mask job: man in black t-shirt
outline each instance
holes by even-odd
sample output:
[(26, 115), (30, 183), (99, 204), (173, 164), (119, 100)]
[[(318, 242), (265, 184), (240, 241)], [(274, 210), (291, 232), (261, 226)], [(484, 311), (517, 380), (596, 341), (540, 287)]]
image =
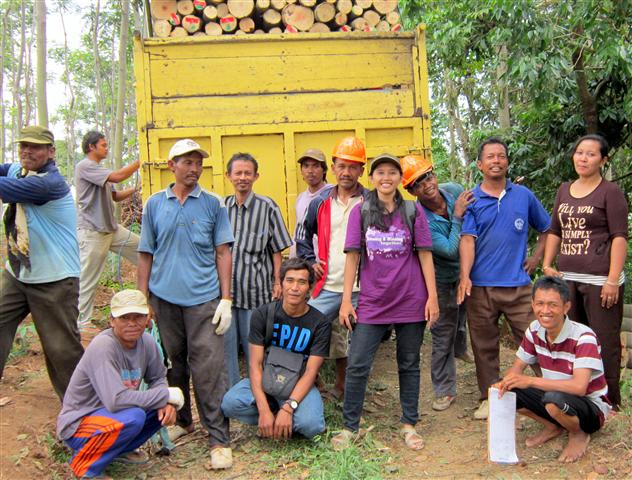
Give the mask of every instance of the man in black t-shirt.
[[(253, 311), (249, 336), (250, 363), (249, 368), (250, 378), (243, 379), (231, 388), (224, 397), (221, 407), (225, 417), (238, 419), (244, 423), (258, 426), (260, 436), (271, 438), (289, 438), (296, 432), (310, 439), (325, 430), (324, 413), (322, 399), (314, 383), (324, 359), (328, 354), (331, 325), (320, 312), (307, 304), (309, 293), (314, 282), (314, 274), (310, 265), (303, 259), (293, 258), (282, 263), (281, 271), (282, 299), (274, 303), (274, 321), (271, 339), (266, 340), (267, 312), (269, 306), (265, 305)], [(264, 393), (262, 380), (265, 354), (270, 345), (304, 355), (304, 370), (288, 398), (273, 397)]]

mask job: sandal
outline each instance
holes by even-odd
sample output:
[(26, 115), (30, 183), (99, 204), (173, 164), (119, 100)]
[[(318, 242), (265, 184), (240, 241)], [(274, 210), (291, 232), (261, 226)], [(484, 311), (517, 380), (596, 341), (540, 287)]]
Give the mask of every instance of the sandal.
[(409, 425), (404, 425), (400, 430), (400, 432), (403, 436), (405, 444), (409, 449), (417, 451), (423, 449), (425, 445), (423, 438), (418, 434), (413, 426)]
[(331, 443), (335, 451), (339, 451), (343, 450), (350, 446), (357, 438), (358, 434), (349, 430), (343, 429), (338, 434), (331, 438)]

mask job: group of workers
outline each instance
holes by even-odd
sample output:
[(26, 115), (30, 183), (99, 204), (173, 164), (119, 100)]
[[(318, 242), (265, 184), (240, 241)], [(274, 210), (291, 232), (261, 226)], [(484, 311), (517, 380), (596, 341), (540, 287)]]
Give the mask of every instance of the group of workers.
[[(470, 191), (455, 183), (439, 183), (430, 160), (417, 154), (401, 158), (385, 153), (372, 158), (368, 166), (371, 191), (358, 183), (368, 163), (363, 141), (347, 136), (335, 145), (330, 164), (336, 185), (326, 184), (327, 158), (320, 149), (308, 149), (297, 161), (308, 188), (297, 197), (295, 235), (289, 234), (277, 203), (252, 189), (259, 176), (257, 159), (247, 153), (234, 153), (225, 174), (236, 192), (224, 199), (198, 185), (208, 153), (190, 138), (175, 142), (167, 159), (175, 182), (149, 198), (144, 207), (140, 237), (116, 223), (112, 202), (128, 198), (136, 189), (115, 190), (114, 185), (128, 179), (139, 167), (138, 161), (112, 172), (101, 164), (108, 152), (105, 136), (89, 131), (81, 144), (87, 157), (75, 166), (76, 208), (68, 186), (55, 165), (53, 133), (40, 126), (24, 127), (19, 139), (20, 164), (0, 165), (0, 200), (9, 204), (4, 218), (9, 252), (0, 290), (0, 375), (18, 326), (29, 312), (40, 336), (52, 385), (62, 401), (57, 434), (74, 451), (70, 467), (79, 478), (105, 478), (104, 469), (113, 461), (140, 463), (148, 460), (139, 447), (160, 428), (168, 425), (171, 441), (194, 431), (190, 392), (191, 381), (200, 422), (208, 434), (212, 469), (232, 467), (228, 418), (255, 425), (262, 437), (286, 438), (295, 433), (310, 438), (325, 431), (323, 395), (342, 401), (343, 430), (331, 437), (333, 447), (341, 450), (357, 439), (368, 378), (380, 343), (394, 332), (399, 383), (401, 437), (408, 448), (419, 451), (425, 442), (415, 427), (419, 417), (420, 351), (426, 327), (432, 330), (431, 374), (435, 411), (447, 410), (456, 398), (456, 357), (468, 361), (467, 319), (481, 402), (473, 417), (487, 419), (489, 388), (517, 392), (517, 409), (545, 426), (527, 445), (536, 446), (567, 431), (570, 438), (559, 460), (569, 462), (582, 457), (591, 436), (620, 404), (619, 382), (620, 342), (627, 234), (627, 202), (621, 189), (600, 175), (610, 148), (599, 135), (583, 136), (570, 153), (578, 178), (560, 186), (551, 217), (530, 189), (508, 180), (508, 145), (494, 136), (481, 143), (476, 161), (483, 181)], [(79, 332), (88, 328), (96, 289), (109, 250), (120, 254), (137, 264), (137, 290), (121, 290), (111, 300), (111, 328), (97, 334), (84, 353)], [(500, 315), (505, 317), (518, 348), (514, 365), (501, 378), (499, 357)], [(270, 369), (283, 367), (297, 378), (285, 395), (268, 389)], [(326, 358), (335, 360), (335, 381), (328, 391), (317, 374)], [(528, 256), (529, 228), (541, 233), (532, 254)], [(297, 354), (298, 364), (288, 367), (293, 360), (271, 352), (276, 349)], [(162, 345), (144, 331), (154, 320)], [(543, 276), (532, 285), (531, 276), (543, 258)], [(242, 378), (239, 363), (240, 347), (245, 357), (247, 374)], [(527, 365), (533, 366), (535, 377), (522, 374)], [(404, 200), (400, 185), (417, 200)], [(290, 246), (290, 258), (284, 261), (281, 253)]]

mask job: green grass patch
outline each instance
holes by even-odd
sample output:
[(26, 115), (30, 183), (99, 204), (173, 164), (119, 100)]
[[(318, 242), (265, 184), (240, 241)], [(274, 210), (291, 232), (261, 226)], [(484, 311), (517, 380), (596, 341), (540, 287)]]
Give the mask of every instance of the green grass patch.
[(30, 346), (33, 342), (37, 340), (37, 333), (33, 323), (29, 322), (20, 324), (17, 330), (12, 348), (8, 358), (9, 361), (27, 354)]
[(56, 463), (63, 464), (68, 463), (72, 455), (71, 450), (67, 447), (50, 432), (46, 432), (40, 439), (42, 443), (46, 446), (49, 458), (53, 460)]

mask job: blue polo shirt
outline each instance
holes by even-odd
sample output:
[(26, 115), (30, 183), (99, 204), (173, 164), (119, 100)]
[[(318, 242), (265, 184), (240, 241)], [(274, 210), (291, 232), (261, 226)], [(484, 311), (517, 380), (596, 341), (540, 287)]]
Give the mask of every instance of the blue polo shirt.
[(167, 302), (186, 307), (201, 304), (216, 298), (220, 295), (219, 282), (215, 259), (215, 245), (232, 244), (234, 240), (226, 209), (219, 197), (200, 188), (199, 184), (189, 195), (182, 205), (172, 190), (173, 184), (165, 190), (152, 195), (148, 200), (143, 210), (141, 234), (138, 251), (154, 255), (149, 282), (149, 291)]
[(464, 190), (462, 186), (456, 183), (449, 183), (439, 184), (439, 191), (446, 203), (448, 215), (448, 219), (436, 214), (424, 206), (424, 210), (429, 223), (429, 226), (432, 237), (432, 253), (434, 262), (436, 281), (440, 283), (452, 283), (458, 281), (460, 273), (459, 252), (459, 243), (462, 223), (462, 219), (453, 216), (454, 207), (456, 199)]
[(6, 270), (21, 282), (31, 284), (42, 284), (80, 276), (79, 249), (76, 230), (76, 213), (74, 201), (67, 183), (58, 170), (54, 162), (50, 161), (35, 174), (24, 177), (20, 175), (21, 167), (19, 163), (0, 165), (0, 200), (9, 203), (19, 203), (24, 207), (29, 239), (30, 270), (22, 265), (19, 272), (13, 272), (7, 260)]
[(550, 226), (550, 216), (536, 197), (527, 187), (514, 184), (507, 179), (505, 189), (498, 198), (482, 192), (479, 183), (473, 191), (476, 201), (467, 208), (460, 235), (470, 235), (476, 237), (475, 246), (475, 259), (470, 275), (473, 286), (517, 287), (530, 284), (531, 280), (523, 266), (527, 253), (529, 226), (540, 232), (546, 232)]

